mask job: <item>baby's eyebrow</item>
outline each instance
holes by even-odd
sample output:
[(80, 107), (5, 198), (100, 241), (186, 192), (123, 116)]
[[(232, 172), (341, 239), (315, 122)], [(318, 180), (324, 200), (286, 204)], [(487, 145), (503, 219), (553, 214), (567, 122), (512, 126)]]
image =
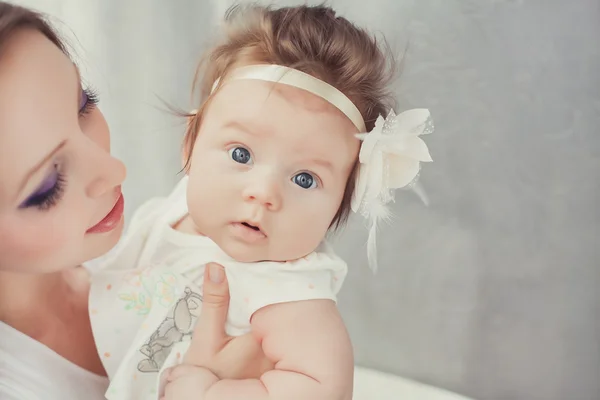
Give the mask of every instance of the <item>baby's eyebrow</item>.
[(254, 129), (249, 128), (247, 125), (234, 120), (228, 122), (223, 125), (224, 128), (233, 129), (249, 134), (249, 135), (258, 137), (262, 136), (260, 132)]
[(333, 164), (327, 160), (319, 158), (313, 158), (309, 160), (312, 163), (320, 166), (324, 168), (329, 170), (331, 172), (335, 171), (334, 170)]

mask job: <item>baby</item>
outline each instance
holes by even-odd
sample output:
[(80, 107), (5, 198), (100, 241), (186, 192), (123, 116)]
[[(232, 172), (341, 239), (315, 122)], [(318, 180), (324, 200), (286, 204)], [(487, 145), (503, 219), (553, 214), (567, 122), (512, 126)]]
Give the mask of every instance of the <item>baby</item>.
[(351, 343), (335, 303), (348, 267), (324, 241), (328, 232), (343, 225), (351, 209), (370, 218), (369, 257), (374, 265), (374, 237), (377, 221), (388, 216), (384, 205), (392, 199), (391, 190), (410, 184), (418, 174), (420, 161), (432, 160), (420, 135), (432, 131), (427, 110), (412, 110), (399, 115), (387, 114), (387, 60), (372, 37), (326, 7), (305, 6), (275, 9), (252, 6), (234, 8), (226, 17), (224, 41), (209, 51), (201, 78), (200, 109), (192, 115), (184, 141), (185, 176), (168, 198), (151, 200), (137, 211), (126, 235), (105, 268), (93, 277), (90, 310), (96, 343), (111, 381), (107, 399), (157, 398), (164, 389), (156, 385), (163, 370), (183, 362), (202, 303), (202, 284), (206, 263), (215, 262), (224, 266), (231, 296), (226, 332), (234, 337), (250, 332), (275, 367), (255, 379), (221, 379), (208, 370), (204, 388), (189, 394), (189, 398), (230, 400), (279, 399), (350, 399), (352, 395), (353, 363)]

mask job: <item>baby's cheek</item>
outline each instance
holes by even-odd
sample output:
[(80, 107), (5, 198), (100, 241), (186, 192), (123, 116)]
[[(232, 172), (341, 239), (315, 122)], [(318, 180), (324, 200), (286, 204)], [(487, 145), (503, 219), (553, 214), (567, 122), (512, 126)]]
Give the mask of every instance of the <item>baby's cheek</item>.
[[(325, 237), (331, 220), (334, 216), (326, 205), (313, 204), (309, 207), (305, 207), (287, 210), (286, 214), (281, 216), (278, 220), (278, 225), (280, 228), (280, 233), (277, 237), (277, 246), (281, 249), (285, 249), (284, 254), (288, 259), (300, 258), (310, 253), (315, 250)], [(293, 227), (293, 234), (289, 234), (289, 226)]]
[(340, 201), (332, 196), (322, 196), (315, 200), (311, 207), (306, 207), (304, 214), (305, 221), (310, 221), (311, 229), (324, 235), (327, 231), (334, 217), (337, 213), (340, 206)]
[(188, 208), (189, 212), (193, 215), (199, 214), (206, 205), (207, 199), (212, 193), (208, 190), (203, 191), (200, 188), (202, 182), (195, 181), (194, 183), (191, 179), (188, 186), (187, 199)]
[(189, 177), (187, 197), (188, 205), (191, 214), (203, 214), (218, 207), (231, 200), (230, 186), (224, 180), (222, 176), (215, 174), (211, 174), (201, 170), (193, 171)]

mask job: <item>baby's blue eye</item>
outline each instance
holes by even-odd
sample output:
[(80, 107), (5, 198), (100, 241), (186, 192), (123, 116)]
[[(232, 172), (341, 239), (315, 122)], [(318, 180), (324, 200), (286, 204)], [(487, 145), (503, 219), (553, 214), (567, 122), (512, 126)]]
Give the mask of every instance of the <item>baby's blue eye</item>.
[(251, 161), (251, 156), (250, 152), (246, 149), (242, 147), (237, 147), (230, 150), (230, 155), (232, 159), (238, 163), (245, 164), (249, 164)]
[(304, 172), (303, 172), (296, 175), (292, 178), (292, 181), (299, 186), (305, 189), (310, 189), (316, 187), (316, 181), (311, 174)]

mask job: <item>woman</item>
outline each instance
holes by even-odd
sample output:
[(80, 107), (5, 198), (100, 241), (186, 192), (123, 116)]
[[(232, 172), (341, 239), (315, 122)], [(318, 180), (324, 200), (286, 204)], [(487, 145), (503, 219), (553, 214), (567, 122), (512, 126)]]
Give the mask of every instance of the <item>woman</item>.
[[(123, 163), (110, 155), (109, 131), (94, 94), (82, 86), (79, 74), (59, 37), (41, 16), (27, 9), (0, 2), (0, 338), (0, 399), (103, 399), (107, 380), (94, 344), (87, 307), (89, 289), (87, 272), (79, 265), (108, 252), (118, 241), (123, 228), (123, 200), (120, 188), (126, 174)], [(227, 340), (219, 327), (223, 323), (228, 293), (225, 281), (206, 286), (203, 324), (216, 327), (207, 352), (217, 354)], [(235, 360), (230, 357), (215, 357), (214, 368), (219, 370), (242, 369), (254, 361), (236, 354)]]

